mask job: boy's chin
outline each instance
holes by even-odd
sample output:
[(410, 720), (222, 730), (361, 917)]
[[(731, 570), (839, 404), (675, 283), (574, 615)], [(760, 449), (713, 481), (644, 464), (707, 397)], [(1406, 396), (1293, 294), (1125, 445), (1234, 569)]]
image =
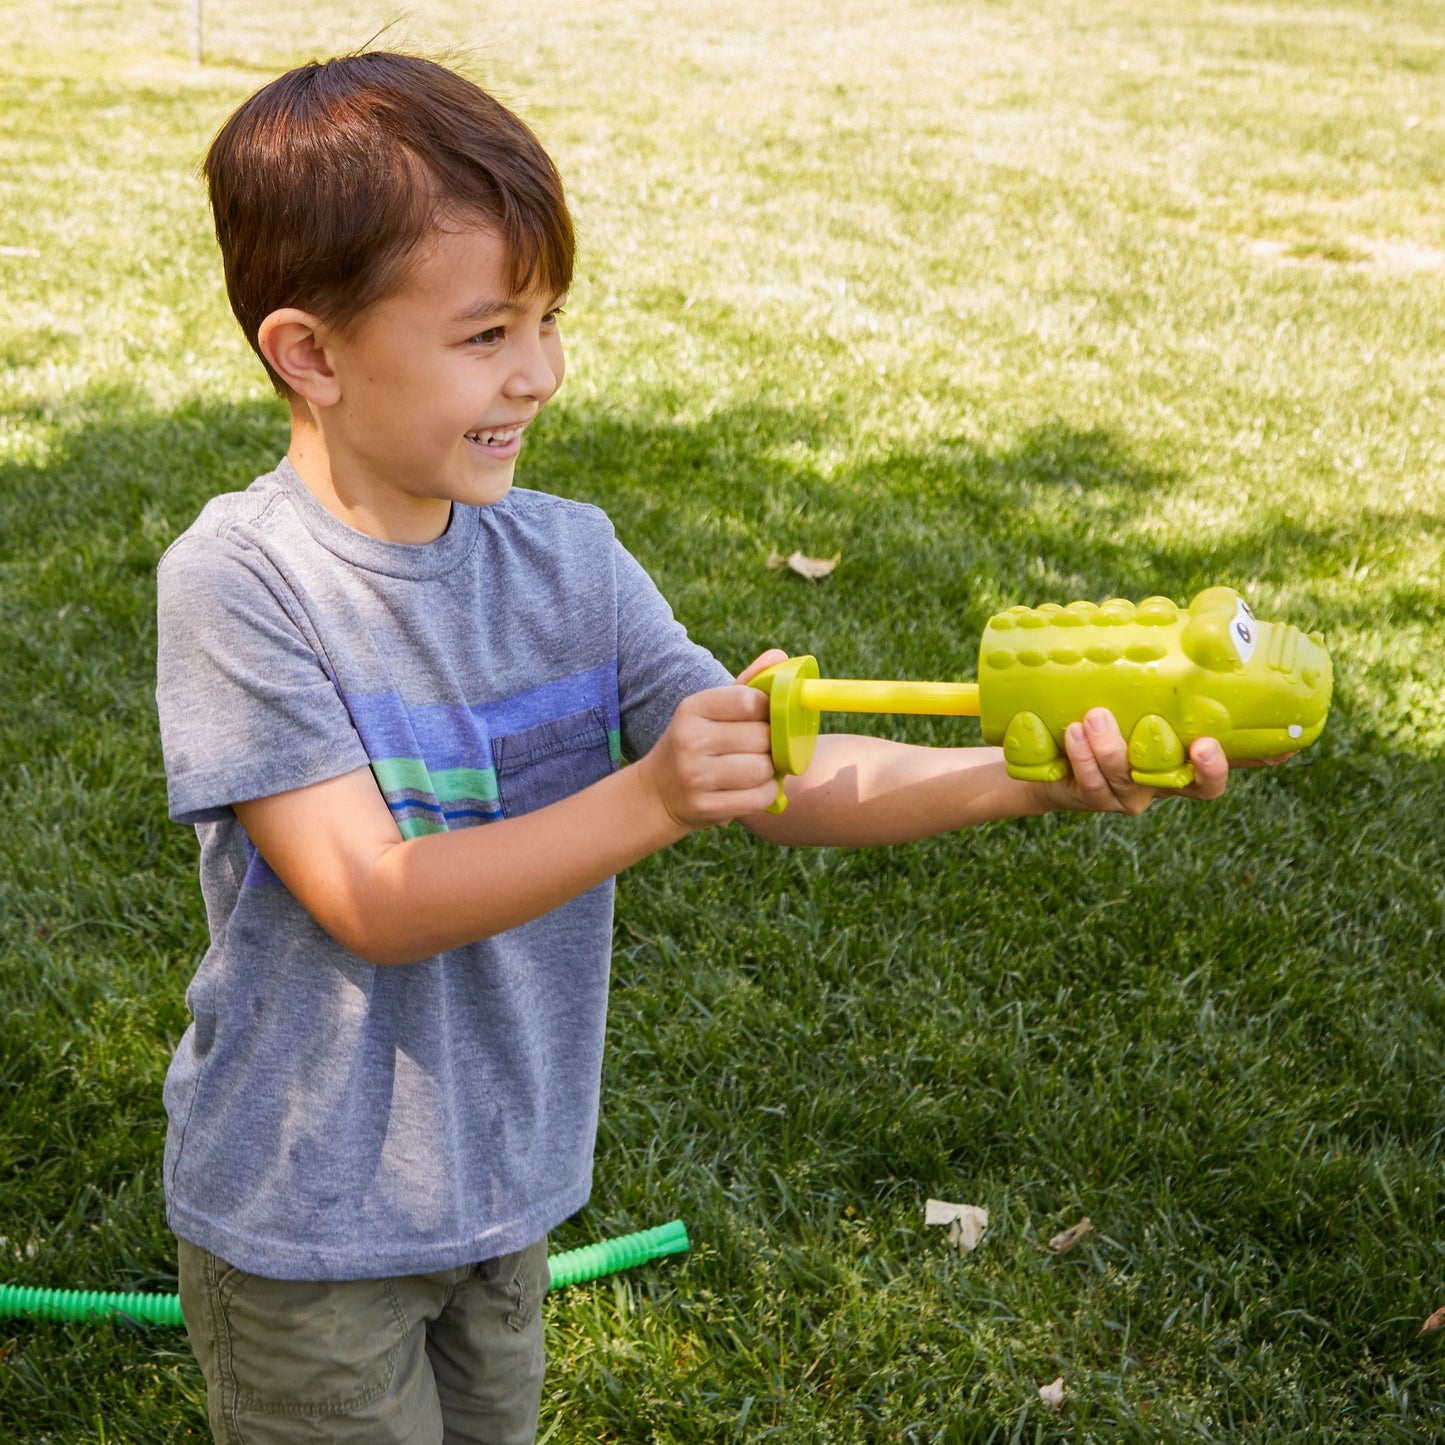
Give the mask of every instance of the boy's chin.
[(510, 473), (504, 480), (500, 479), (489, 482), (485, 487), (479, 488), (475, 505), (488, 506), (500, 501), (513, 489), (513, 478)]
[(504, 467), (489, 467), (482, 473), (471, 476), (455, 495), (455, 499), (475, 506), (487, 506), (499, 501), (509, 493), (514, 484), (515, 468), (510, 465)]

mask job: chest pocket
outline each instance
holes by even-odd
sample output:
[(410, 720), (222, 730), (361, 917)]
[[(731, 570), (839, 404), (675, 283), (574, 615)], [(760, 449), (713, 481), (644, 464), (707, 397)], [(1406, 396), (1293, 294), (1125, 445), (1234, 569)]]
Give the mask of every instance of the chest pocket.
[(605, 720), (600, 709), (593, 708), (494, 739), (493, 750), (499, 798), (504, 817), (513, 817), (542, 808), (574, 793), (610, 774), (614, 769)]

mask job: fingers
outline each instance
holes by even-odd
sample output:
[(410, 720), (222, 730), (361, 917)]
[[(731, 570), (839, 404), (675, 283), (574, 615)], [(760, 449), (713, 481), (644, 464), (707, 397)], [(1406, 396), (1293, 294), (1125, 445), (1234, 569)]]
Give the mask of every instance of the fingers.
[(1107, 709), (1095, 708), (1088, 712), (1083, 721), (1070, 724), (1065, 733), (1065, 749), (1073, 775), (1074, 806), (1090, 811), (1105, 811), (1137, 814), (1147, 807), (1154, 791), (1134, 783), (1130, 771), (1127, 746), (1115, 718)]
[(710, 721), (722, 724), (756, 721), (766, 726), (770, 715), (770, 697), (760, 689), (733, 684), (696, 693), (685, 699), (678, 709), (679, 714), (691, 712)]
[(775, 799), (768, 697), (757, 689), (732, 685), (688, 696), (678, 708), (662, 740), (642, 763), (656, 786), (657, 797), (677, 824), (690, 829), (723, 822), (766, 809)]
[(1230, 768), (1230, 764), (1218, 742), (1211, 738), (1198, 738), (1190, 747), (1190, 759), (1195, 771), (1195, 782), (1188, 788), (1182, 791), (1184, 795), (1202, 800), (1215, 800), (1224, 793)]
[(762, 653), (737, 676), (737, 683), (747, 684), (760, 672), (770, 667), (787, 660), (788, 654), (781, 649), (773, 648)]
[(1231, 766), (1215, 738), (1196, 738), (1188, 753), (1195, 772), (1194, 781), (1184, 788), (1159, 788), (1135, 783), (1130, 767), (1127, 744), (1113, 715), (1102, 707), (1091, 710), (1081, 723), (1072, 723), (1065, 732), (1065, 749), (1072, 771), (1072, 796), (1068, 805), (1088, 811), (1115, 811), (1138, 815), (1157, 797), (1181, 796), (1204, 801), (1218, 799), (1225, 791)]
[(770, 699), (758, 689), (733, 685), (694, 694), (680, 705), (669, 728), (679, 749), (688, 756), (700, 759), (722, 759), (732, 757), (771, 757)]

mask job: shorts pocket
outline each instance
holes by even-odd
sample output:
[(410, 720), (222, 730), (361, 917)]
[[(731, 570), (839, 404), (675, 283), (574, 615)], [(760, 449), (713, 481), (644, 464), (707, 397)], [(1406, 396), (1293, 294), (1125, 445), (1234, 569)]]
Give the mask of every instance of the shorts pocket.
[(592, 708), (495, 739), (493, 745), (499, 800), (505, 817), (514, 817), (545, 807), (584, 788), (615, 771), (605, 720), (600, 709)]
[(312, 1417), (345, 1416), (377, 1401), (391, 1389), (404, 1349), (407, 1323), (393, 1282), (387, 1279), (315, 1283), (272, 1280), (232, 1268), (218, 1275), (215, 1288), (223, 1342), (222, 1377), (228, 1376), (235, 1406), (247, 1411)]
[(550, 1273), (547, 1262), (547, 1236), (521, 1251), (484, 1261), (476, 1267), (476, 1275), (488, 1289), (499, 1292), (510, 1306), (504, 1322), (513, 1333), (520, 1334), (531, 1328), (537, 1318), (542, 1301), (550, 1287)]

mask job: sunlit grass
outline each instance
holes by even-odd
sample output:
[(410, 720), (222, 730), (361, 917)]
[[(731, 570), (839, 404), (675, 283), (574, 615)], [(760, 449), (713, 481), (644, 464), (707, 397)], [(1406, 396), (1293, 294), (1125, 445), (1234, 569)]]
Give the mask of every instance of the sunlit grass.
[[(1285, 771), (1239, 777), (1215, 808), (1158, 808), (1140, 820), (1051, 819), (875, 853), (771, 852), (730, 831), (695, 838), (622, 881), (596, 1192), (557, 1247), (682, 1216), (694, 1253), (552, 1298), (545, 1430), (553, 1441), (1434, 1440), (1445, 1430), (1437, 1335), (1415, 1337), (1445, 1291), (1442, 1247), (1445, 672), (1440, 665), (1445, 528), (1445, 40), (1431, 4), (822, 4), (564, 4), (486, 13), (446, 1), (397, 22), (393, 42), (456, 52), (540, 131), (567, 176), (583, 249), (568, 313), (569, 381), (524, 458), (522, 481), (604, 504), (694, 633), (738, 666), (768, 643), (815, 653), (833, 675), (968, 677), (986, 617), (1007, 603), (1243, 586), (1258, 607), (1324, 632), (1336, 664), (1336, 705), (1324, 740)], [(0, 1279), (64, 1287), (171, 1289), (175, 1259), (160, 1210), (161, 1080), (204, 934), (191, 835), (166, 821), (153, 703), (153, 563), (210, 494), (243, 485), (285, 446), (284, 419), (227, 313), (196, 167), (223, 116), (266, 76), (304, 57), (359, 45), (395, 16), (358, 4), (206, 6), (206, 66), (190, 64), (189, 6), (147, 2), (29, 6), (8, 17), (0, 113), (0, 777), (7, 819), (0, 866)], [(0, 1436), (27, 1441), (170, 1441), (204, 1434), (200, 1383), (180, 1338), (157, 1330), (6, 1323), (0, 1336)], [(925, 1196), (986, 1204), (991, 1232), (966, 1261), (922, 1225)], [(768, 571), (771, 550), (843, 557), (818, 585)], [(880, 718), (874, 727), (918, 740), (970, 739), (969, 724)], [(1097, 1231), (1064, 1257), (1045, 1242), (1086, 1214)], [(1068, 1403), (1048, 1413), (1036, 1390), (1062, 1374)]]

